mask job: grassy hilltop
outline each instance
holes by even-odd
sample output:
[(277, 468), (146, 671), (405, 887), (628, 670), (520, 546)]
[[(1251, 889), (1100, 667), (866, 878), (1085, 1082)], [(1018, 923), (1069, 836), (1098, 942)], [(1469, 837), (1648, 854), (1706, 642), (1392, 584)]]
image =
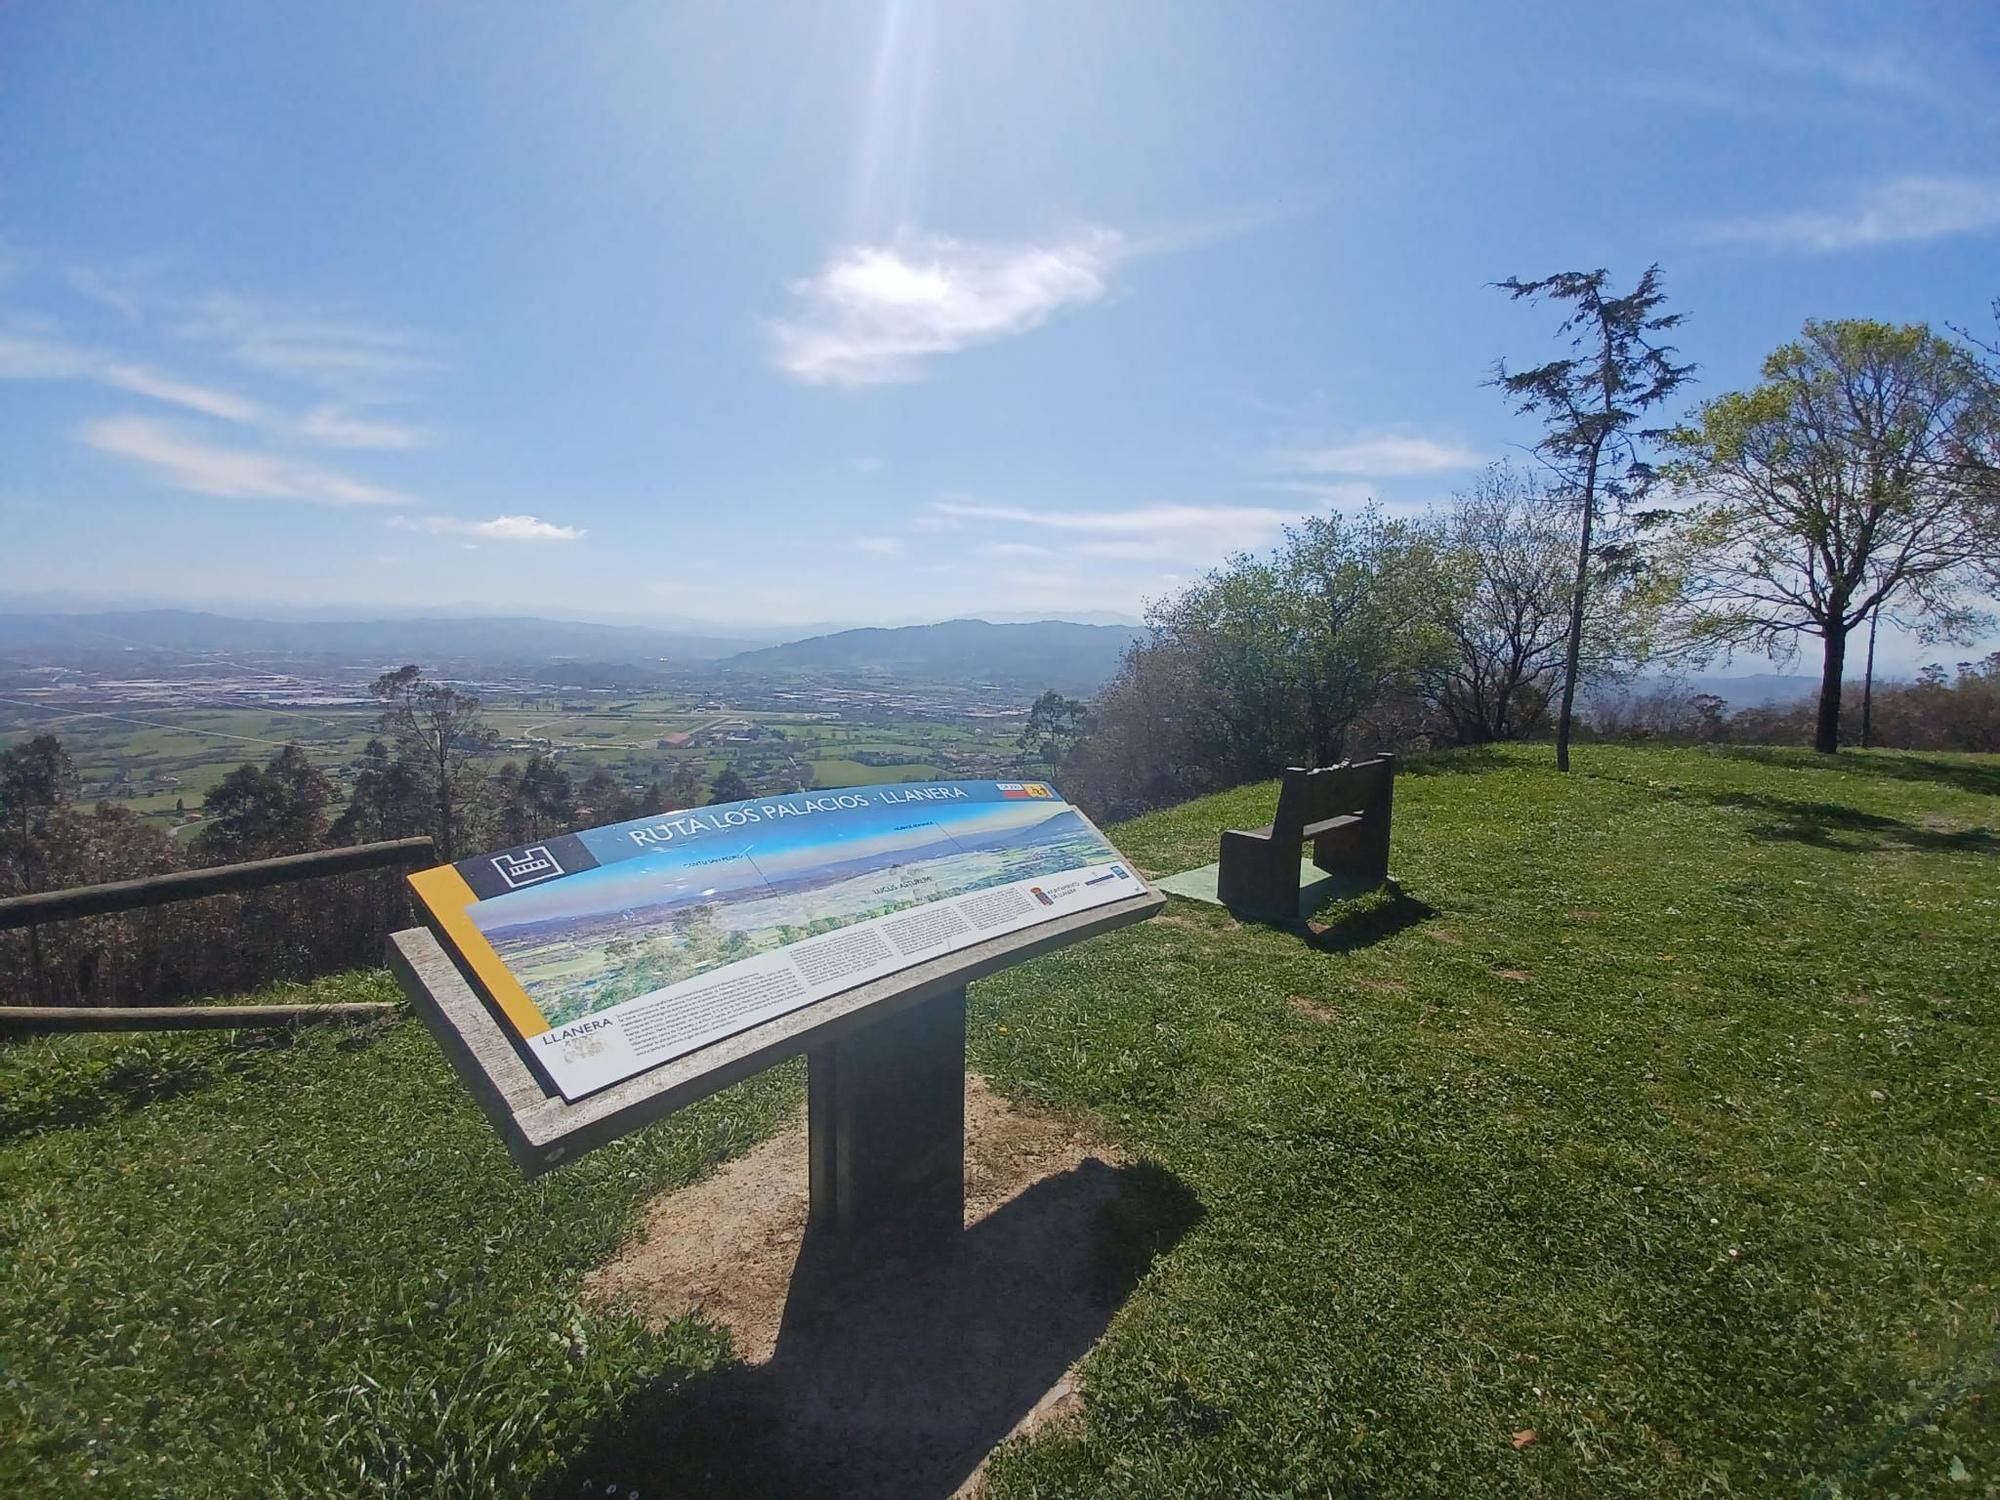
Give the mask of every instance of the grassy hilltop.
[[(1085, 1423), (1000, 1455), (998, 1496), (1992, 1493), (2000, 1467), (2000, 762), (1969, 757), (1584, 748), (1567, 780), (1534, 748), (1417, 761), (1399, 783), (1393, 864), (1403, 895), (1336, 912), (1312, 944), (1177, 901), (1163, 919), (1018, 968), (972, 990), (972, 1062), (1006, 1090), (1085, 1117), (1201, 1210), (1128, 1298), (1085, 1371)], [(798, 1103), (800, 1071), (780, 1069), (535, 1184), (522, 1184), (420, 1025), (407, 1019), (361, 1033), (315, 1032), (283, 1046), (236, 1036), (72, 1039), (0, 1050), (0, 1494), (238, 1495), (581, 1494), (580, 1453), (658, 1445), (643, 1496), (711, 1493), (675, 1437), (681, 1381), (729, 1356), (723, 1335), (693, 1320), (660, 1337), (578, 1307), (579, 1278), (608, 1255), (642, 1203), (770, 1133)], [(1270, 787), (1244, 789), (1137, 820), (1112, 836), (1155, 874), (1212, 859), (1217, 830), (1267, 819)], [(372, 974), (317, 985), (321, 999), (393, 996), (388, 980)], [(1144, 1261), (1144, 1224), (1105, 1224), (1106, 1252)]]

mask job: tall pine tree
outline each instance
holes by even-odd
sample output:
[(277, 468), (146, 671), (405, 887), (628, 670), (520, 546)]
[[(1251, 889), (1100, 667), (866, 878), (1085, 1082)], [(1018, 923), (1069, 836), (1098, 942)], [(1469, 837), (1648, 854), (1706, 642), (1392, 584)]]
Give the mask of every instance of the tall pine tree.
[(1608, 294), (1608, 270), (1562, 272), (1530, 282), (1513, 277), (1495, 284), (1516, 300), (1553, 301), (1570, 307), (1556, 333), (1569, 341), (1570, 356), (1517, 372), (1498, 361), (1492, 382), (1506, 393), (1519, 413), (1541, 417), (1545, 431), (1535, 450), (1558, 477), (1564, 494), (1577, 511), (1577, 551), (1557, 726), (1557, 768), (1568, 771), (1573, 710), (1589, 589), (1594, 571), (1631, 562), (1630, 548), (1606, 543), (1598, 528), (1607, 517), (1623, 521), (1654, 477), (1642, 453), (1646, 444), (1665, 436), (1665, 430), (1640, 428), (1642, 415), (1688, 381), (1695, 366), (1673, 362), (1674, 349), (1657, 338), (1680, 323), (1683, 315), (1662, 313), (1659, 267), (1650, 265), (1630, 294)]

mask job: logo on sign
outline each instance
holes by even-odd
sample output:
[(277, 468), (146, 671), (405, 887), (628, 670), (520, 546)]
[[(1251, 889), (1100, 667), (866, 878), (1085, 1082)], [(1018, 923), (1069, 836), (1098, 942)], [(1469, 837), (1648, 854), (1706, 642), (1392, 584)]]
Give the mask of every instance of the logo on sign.
[(546, 846), (533, 846), (516, 853), (491, 856), (491, 862), (495, 870), (510, 889), (519, 888), (561, 875), (565, 872)]

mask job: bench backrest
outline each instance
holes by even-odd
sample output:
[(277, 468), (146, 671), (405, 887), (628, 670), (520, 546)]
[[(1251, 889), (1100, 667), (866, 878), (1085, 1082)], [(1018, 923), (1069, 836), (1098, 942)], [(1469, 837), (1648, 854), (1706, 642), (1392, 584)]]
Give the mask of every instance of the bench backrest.
[(1386, 755), (1369, 760), (1316, 769), (1285, 768), (1272, 831), (1274, 839), (1299, 839), (1304, 826), (1342, 813), (1366, 814), (1377, 811), (1387, 802), (1393, 776), (1394, 757)]

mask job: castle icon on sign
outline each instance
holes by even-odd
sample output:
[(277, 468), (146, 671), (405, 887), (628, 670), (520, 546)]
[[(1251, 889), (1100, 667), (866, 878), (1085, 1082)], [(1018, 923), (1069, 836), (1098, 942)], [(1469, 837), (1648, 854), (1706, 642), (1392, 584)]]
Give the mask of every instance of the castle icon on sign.
[(564, 871), (546, 846), (532, 846), (517, 853), (492, 855), (491, 862), (495, 870), (510, 888), (518, 888), (562, 875)]

